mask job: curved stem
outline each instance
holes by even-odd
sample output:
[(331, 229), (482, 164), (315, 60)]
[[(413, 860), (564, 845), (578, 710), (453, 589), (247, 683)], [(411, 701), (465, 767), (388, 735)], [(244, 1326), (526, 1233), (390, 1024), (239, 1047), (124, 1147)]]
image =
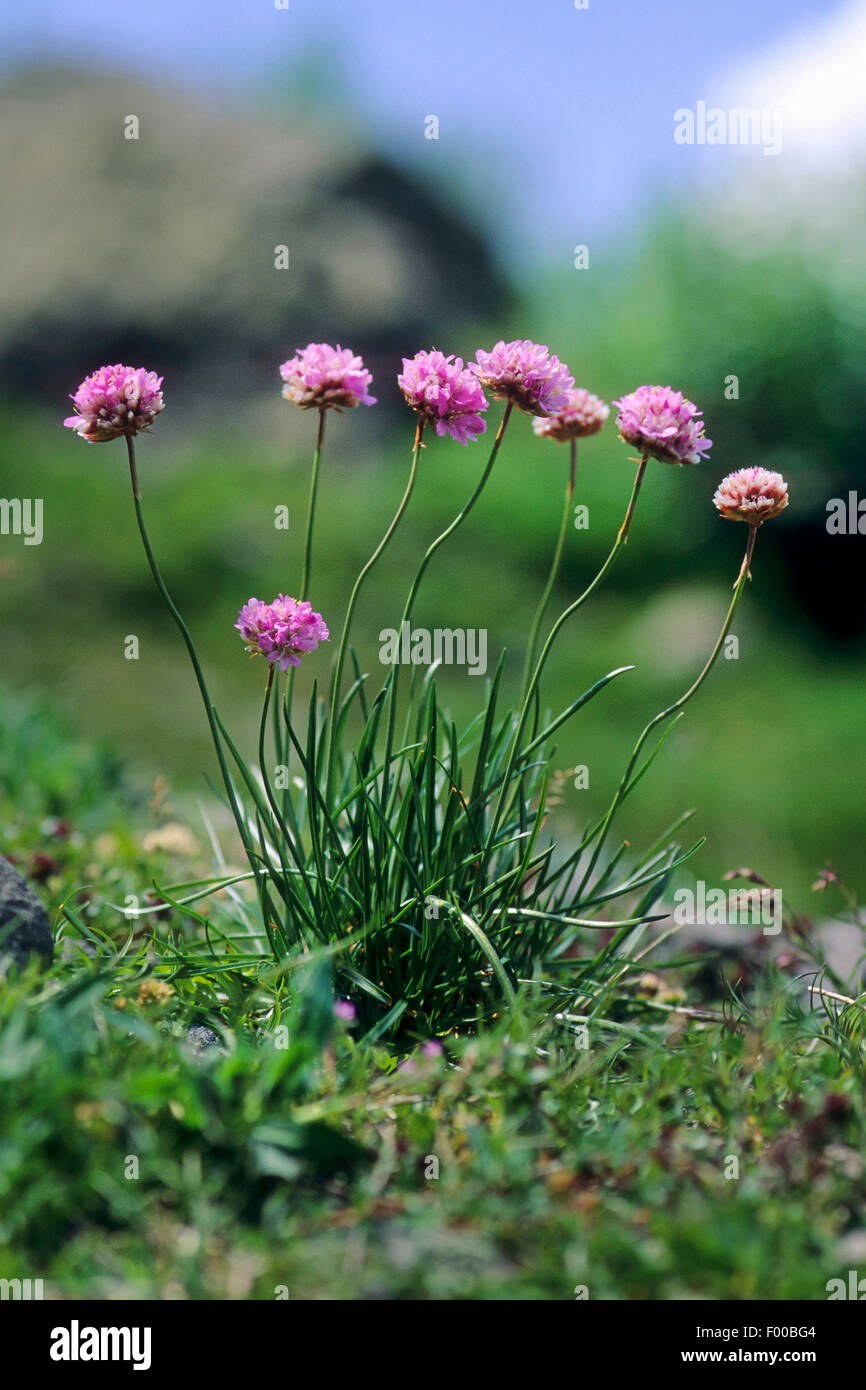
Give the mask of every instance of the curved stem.
[(143, 515), (132, 435), (126, 435), (130, 473), (137, 523), (145, 552), (154, 580), (166, 606), (181, 634), (192, 664), (204, 706), (221, 773), (234, 817), (245, 848), (249, 854), (245, 822), (231, 780), (207, 685), (189, 632), (164, 583), (149, 539)]
[(619, 806), (629, 791), (633, 771), (648, 737), (658, 725), (678, 713), (693, 696), (704, 682), (718, 657), (729, 631), (738, 604), (750, 574), (750, 565), (758, 527), (750, 524), (746, 551), (734, 589), (732, 600), (717, 641), (707, 661), (696, 679), (683, 695), (671, 705), (657, 714), (646, 726), (637, 742), (613, 800), (601, 826), (599, 838), (582, 878), (578, 894), (580, 898), (597, 863), (612, 821)]
[(265, 743), (267, 723), (267, 717), (276, 666), (276, 663), (269, 663), (259, 734), (259, 764), (263, 780), (267, 783), (267, 776), (265, 764)]
[[(424, 574), (435, 553), (457, 529), (470, 513), (481, 494), (490, 476), (504, 436), (513, 408), (513, 400), (508, 400), (485, 469), (476, 487), (467, 502), (451, 523), (432, 543), (424, 555), (409, 592), (403, 612), (399, 630), (402, 634), (404, 623), (408, 621)], [(387, 803), (396, 718), (396, 700), (400, 667), (399, 662), (394, 664), (389, 699), (387, 738), (383, 770), (383, 785), (382, 806)]]
[(489, 479), (513, 409), (513, 401), (509, 400), (507, 404), (484, 471), (472, 495), (462, 509), (450, 524), (431, 544), (423, 558), (410, 590), (402, 616), (402, 621), (408, 620), (423, 576), (434, 554), (457, 529), (470, 513)]
[(529, 681), (535, 654), (540, 626), (558, 576), (571, 512), (575, 488), (577, 460), (577, 440), (573, 438), (570, 442), (570, 468), (566, 487), (564, 509), (560, 528), (549, 576), (533, 620), (529, 636), (521, 689), (523, 698)]
[(326, 789), (326, 802), (330, 805), (330, 798), (336, 749), (336, 724), (345, 653), (354, 610), (362, 584), (380, 558), (390, 541), (408, 505), (415, 483), (425, 421), (419, 419), (414, 440), (409, 478), (402, 498), (393, 519), (378, 546), (359, 573), (351, 593), (343, 625), (332, 684), (328, 732), (328, 755)]
[(508, 761), (486, 845), (485, 856), (489, 851), (499, 825), (506, 799), (509, 795), (510, 782), (520, 743), (534, 695), (539, 683), (540, 677), (559, 631), (571, 615), (587, 600), (600, 584), (612, 566), (620, 550), (625, 545), (649, 457), (645, 455), (640, 460), (626, 514), (613, 546), (603, 565), (587, 588), (557, 619), (545, 643), (525, 694), (517, 727), (511, 743)]
[(618, 543), (626, 544), (635, 512), (639, 490), (648, 463), (649, 455), (644, 453), (641, 457), (632, 494), (626, 514), (618, 535)]

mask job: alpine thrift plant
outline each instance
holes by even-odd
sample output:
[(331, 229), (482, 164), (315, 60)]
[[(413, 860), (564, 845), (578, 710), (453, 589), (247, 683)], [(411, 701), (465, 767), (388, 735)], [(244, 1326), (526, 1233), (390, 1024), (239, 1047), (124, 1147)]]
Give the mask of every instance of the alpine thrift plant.
[[(405, 358), (396, 384), (414, 417), (409, 476), (397, 510), (352, 587), (332, 662), (323, 648), (332, 635), (309, 595), (316, 501), (326, 417), (376, 403), (363, 359), (348, 349), (313, 342), (279, 367), (285, 400), (318, 416), (304, 544), (293, 593), (244, 602), (234, 625), (251, 655), (264, 657), (267, 670), (255, 758), (242, 754), (214, 706), (192, 637), (165, 584), (146, 530), (135, 452), (135, 435), (149, 432), (163, 406), (162, 379), (139, 367), (103, 366), (86, 379), (73, 397), (77, 413), (63, 422), (91, 444), (125, 438), (136, 522), (154, 581), (188, 651), (209, 726), (225, 795), (247, 863), (247, 870), (206, 883), (172, 904), (195, 917), (193, 902), (230, 886), (238, 930), (226, 934), (233, 957), (253, 970), (269, 958), (275, 979), (314, 959), (332, 975), (328, 1016), (368, 1037), (397, 1036), (420, 1043), (426, 1059), (441, 1055), (438, 1038), (512, 1005), (522, 982), (535, 981), (556, 1008), (606, 1024), (621, 982), (653, 920), (670, 877), (699, 847), (666, 840), (644, 852), (606, 849), (614, 817), (658, 753), (671, 726), (712, 671), (747, 583), (757, 530), (788, 505), (787, 486), (779, 474), (753, 467), (727, 476), (712, 499), (722, 517), (748, 523), (748, 542), (721, 633), (694, 682), (643, 729), (606, 813), (576, 844), (561, 848), (547, 831), (547, 782), (553, 734), (631, 667), (606, 673), (541, 728), (540, 689), (546, 663), (561, 628), (597, 590), (626, 545), (649, 459), (692, 465), (706, 458), (711, 447), (696, 406), (670, 387), (641, 386), (617, 400), (619, 437), (638, 451), (637, 471), (622, 524), (598, 573), (555, 619), (536, 656), (543, 620), (560, 571), (576, 483), (578, 441), (601, 433), (610, 407), (574, 381), (567, 367), (545, 347), (524, 338), (476, 352), (474, 363), (434, 349)], [(468, 498), (423, 554), (402, 606), (401, 623), (408, 622), (429, 563), (466, 523), (486, 487), (515, 409), (533, 417), (534, 449), (567, 444), (565, 508), (548, 577), (528, 637), (522, 690), (516, 705), (505, 700), (501, 658), (475, 718), (461, 731), (443, 711), (433, 665), (401, 695), (397, 662), (375, 686), (351, 643), (352, 623), (364, 583), (380, 561), (409, 505), (423, 448), (433, 470), (440, 447), (474, 445), (486, 428), (487, 393), (503, 406), (489, 452)], [(306, 713), (294, 709), (291, 678), (302, 660), (316, 672)], [(252, 920), (237, 889), (246, 882), (254, 891), (260, 921)], [(664, 737), (641, 759), (651, 733), (666, 724)], [(600, 948), (579, 949), (603, 930)]]

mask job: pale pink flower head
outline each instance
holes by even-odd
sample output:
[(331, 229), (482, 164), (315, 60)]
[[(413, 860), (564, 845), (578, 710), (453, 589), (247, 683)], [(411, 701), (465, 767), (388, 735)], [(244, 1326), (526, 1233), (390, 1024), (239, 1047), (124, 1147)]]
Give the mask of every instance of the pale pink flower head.
[(566, 404), (550, 416), (535, 418), (531, 424), (537, 436), (563, 442), (593, 435), (600, 431), (610, 413), (610, 407), (599, 398), (583, 388), (569, 390)]
[(329, 639), (329, 631), (320, 614), (314, 612), (309, 601), (299, 601), (281, 594), (269, 604), (252, 597), (241, 609), (236, 627), (252, 655), (260, 654), (284, 672), (291, 666), (300, 665), (302, 655), (315, 649), (321, 642)]
[(163, 411), (162, 378), (144, 369), (117, 364), (102, 367), (84, 380), (72, 398), (77, 414), (63, 420), (64, 426), (76, 430), (81, 438), (89, 442), (105, 442), (125, 435), (130, 436), (149, 430), (157, 414)]
[(672, 464), (696, 464), (707, 454), (713, 442), (705, 437), (701, 410), (669, 386), (641, 386), (614, 403), (620, 411), (617, 423), (622, 441), (635, 446), (644, 454)]
[(713, 498), (714, 504), (723, 517), (758, 525), (780, 514), (788, 505), (788, 486), (781, 474), (757, 466), (736, 471), (724, 478)]
[(323, 343), (311, 343), (305, 348), (297, 351), (296, 355), (281, 365), (279, 369), (285, 384), (282, 393), (283, 397), (303, 409), (333, 409), (338, 411), (360, 405), (370, 406), (376, 403), (376, 398), (368, 394), (373, 375), (365, 368), (362, 358), (349, 350)]
[(433, 424), (439, 437), (447, 434), (463, 445), (477, 438), (487, 428), (481, 412), (488, 410), (488, 403), (474, 373), (464, 366), (462, 358), (444, 355), (440, 350), (420, 351), (411, 359), (403, 358), (403, 372), (396, 378), (406, 400), (422, 422)]
[[(429, 1039), (420, 1047), (420, 1053), (423, 1058), (431, 1060), (443, 1056), (443, 1046), (437, 1039)], [(398, 1066), (397, 1070), (401, 1072), (414, 1072), (417, 1068), (417, 1056), (409, 1055)]]
[(528, 340), (499, 341), (490, 352), (478, 349), (475, 362), (471, 367), (483, 386), (491, 391), (496, 399), (512, 401), (520, 409), (534, 416), (552, 415), (566, 405), (568, 393), (574, 386), (574, 381), (566, 366), (546, 348)]
[(333, 1008), (334, 1015), (338, 1020), (348, 1023), (352, 1023), (356, 1020), (357, 1014), (356, 1007), (351, 1001), (343, 999), (339, 999), (335, 1001)]

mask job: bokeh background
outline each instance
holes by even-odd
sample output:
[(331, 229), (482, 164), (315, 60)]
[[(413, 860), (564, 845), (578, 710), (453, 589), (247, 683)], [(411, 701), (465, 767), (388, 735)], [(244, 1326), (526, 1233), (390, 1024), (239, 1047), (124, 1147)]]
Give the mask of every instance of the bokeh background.
[[(277, 365), (311, 338), (350, 344), (372, 367), (380, 407), (329, 420), (313, 571), (313, 600), (338, 630), (352, 577), (379, 539), (405, 484), (413, 427), (394, 382), (402, 357), (431, 344), (467, 357), (500, 337), (533, 336), (567, 360), (578, 382), (609, 400), (643, 382), (671, 382), (701, 405), (714, 446), (709, 461), (686, 471), (653, 465), (628, 551), (601, 593), (566, 629), (544, 685), (545, 703), (558, 709), (614, 665), (637, 665), (559, 738), (559, 819), (567, 837), (607, 803), (639, 729), (689, 684), (715, 640), (739, 563), (745, 531), (718, 520), (710, 496), (726, 471), (758, 463), (784, 471), (792, 506), (758, 538), (753, 587), (736, 620), (740, 659), (720, 663), (622, 818), (622, 834), (644, 844), (690, 805), (707, 840), (697, 871), (709, 880), (745, 863), (802, 899), (825, 860), (863, 889), (864, 709), (863, 538), (827, 534), (827, 502), (864, 486), (866, 119), (866, 4), (793, 0), (662, 0), (658, 3), (547, 0), (408, 6), (396, 0), (269, 3), (151, 0), (145, 16), (101, 0), (49, 3), (0, 18), (0, 179), (6, 192), (0, 277), (0, 495), (44, 499), (44, 543), (0, 536), (0, 685), (8, 692), (47, 691), (81, 736), (109, 738), (147, 778), (163, 773), (183, 796), (205, 795), (212, 754), (184, 652), (154, 593), (136, 535), (122, 445), (87, 447), (61, 427), (69, 393), (101, 362), (125, 360), (164, 373), (167, 409), (138, 452), (149, 524), (164, 572), (202, 650), (220, 711), (250, 747), (262, 682), (231, 628), (242, 600), (297, 587), (314, 420), (281, 401)], [(491, 664), (504, 646), (512, 690), (558, 524), (567, 457), (518, 418), (472, 521), (430, 569), (415, 622), (489, 629)], [(420, 552), (470, 495), (487, 451), (437, 440), (427, 451), (411, 512), (360, 604), (357, 647), (363, 667), (379, 678), (377, 632), (395, 622)], [(590, 508), (590, 528), (571, 535), (552, 615), (593, 576), (619, 525), (634, 471), (611, 420), (581, 451), (577, 499)], [(674, 111), (698, 105), (781, 110), (783, 147), (675, 144)], [(480, 681), (452, 670), (443, 681), (455, 713), (467, 717), (481, 703)], [(568, 770), (588, 764), (590, 788), (575, 791)], [(124, 660), (124, 637), (139, 636), (140, 660)], [(289, 533), (272, 524), (279, 504), (290, 507)], [(275, 247), (289, 247), (289, 269), (275, 269)], [(589, 268), (575, 268), (575, 247), (588, 247)], [(297, 682), (302, 697), (314, 672), (310, 661)], [(123, 137), (134, 114), (140, 138)]]

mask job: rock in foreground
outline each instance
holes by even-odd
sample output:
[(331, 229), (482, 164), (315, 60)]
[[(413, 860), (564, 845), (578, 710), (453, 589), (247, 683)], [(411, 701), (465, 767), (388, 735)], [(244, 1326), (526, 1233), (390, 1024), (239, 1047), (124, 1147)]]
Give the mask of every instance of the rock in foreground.
[(53, 940), (47, 916), (41, 903), (29, 885), (17, 872), (5, 857), (0, 854), (0, 973), (11, 963), (22, 969), (35, 953), (48, 965), (53, 959)]

